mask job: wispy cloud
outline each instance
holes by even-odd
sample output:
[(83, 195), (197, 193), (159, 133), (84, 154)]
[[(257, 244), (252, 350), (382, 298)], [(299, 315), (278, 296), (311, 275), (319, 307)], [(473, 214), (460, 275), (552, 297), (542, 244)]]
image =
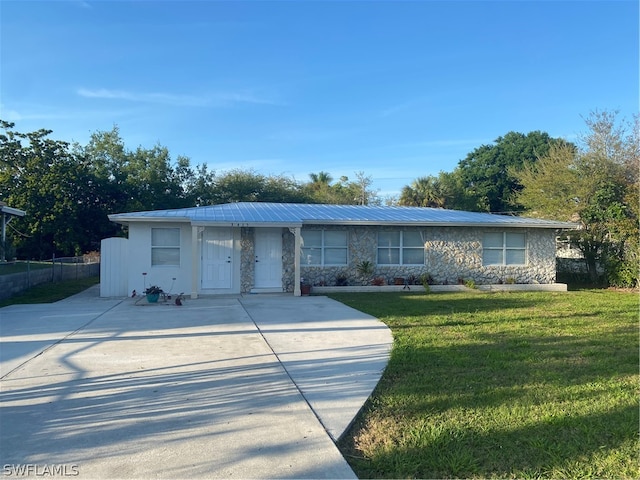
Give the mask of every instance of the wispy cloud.
[(133, 102), (169, 105), (181, 107), (218, 107), (231, 106), (235, 104), (251, 104), (276, 105), (280, 103), (270, 98), (256, 95), (251, 92), (220, 92), (211, 94), (199, 95), (192, 95), (176, 94), (160, 92), (135, 92), (124, 90), (116, 90), (101, 88), (96, 89), (80, 88), (76, 91), (78, 95), (85, 98), (115, 100), (121, 100)]
[(70, 118), (69, 114), (60, 111), (56, 112), (46, 113), (42, 111), (30, 112), (19, 111), (14, 109), (10, 109), (0, 104), (0, 116), (4, 121), (14, 122), (38, 120), (62, 120)]

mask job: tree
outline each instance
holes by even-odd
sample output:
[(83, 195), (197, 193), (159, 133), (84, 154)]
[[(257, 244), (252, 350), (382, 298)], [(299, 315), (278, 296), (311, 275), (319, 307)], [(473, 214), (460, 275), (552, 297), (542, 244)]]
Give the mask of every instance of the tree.
[(305, 193), (307, 201), (314, 203), (364, 205), (380, 205), (382, 202), (377, 192), (372, 189), (373, 182), (372, 178), (361, 171), (355, 173), (356, 181), (350, 181), (347, 176), (343, 176), (336, 182), (332, 184), (333, 177), (327, 172), (322, 172), (309, 174), (311, 181), (302, 185), (302, 191)]
[(322, 171), (318, 173), (310, 173), (309, 177), (311, 181), (302, 187), (310, 201), (317, 203), (337, 203), (336, 196), (337, 189), (331, 185), (333, 178), (330, 173)]
[(522, 211), (523, 207), (514, 199), (522, 187), (517, 178), (511, 172), (535, 161), (546, 154), (551, 146), (566, 143), (564, 140), (551, 138), (546, 132), (534, 131), (526, 135), (516, 132), (509, 132), (503, 137), (498, 137), (492, 145), (483, 145), (470, 152), (465, 159), (461, 160), (453, 173), (464, 190), (464, 205), (456, 204), (456, 197), (450, 199), (449, 208), (456, 208), (497, 213), (517, 213)]
[(578, 222), (582, 228), (570, 233), (568, 237), (571, 243), (582, 252), (591, 281), (598, 281), (598, 266), (604, 266), (610, 284), (630, 286), (638, 283), (638, 187), (639, 131), (637, 117), (635, 123), (617, 122), (616, 113), (595, 111), (586, 120), (588, 131), (580, 136), (578, 149), (567, 145), (554, 146), (534, 164), (526, 166), (513, 174), (518, 176), (523, 188), (518, 197), (518, 201), (527, 208), (529, 214), (540, 217)]
[(108, 230), (108, 220), (100, 207), (101, 184), (94, 174), (87, 159), (73, 152), (68, 143), (47, 138), (53, 132), (43, 129), (26, 134), (13, 131), (14, 123), (0, 121), (5, 134), (0, 135), (0, 191), (8, 203), (28, 212), (25, 217), (17, 219), (11, 225), (22, 234), (14, 240), (18, 255), (30, 258), (49, 258), (53, 255), (75, 255), (97, 248), (104, 232)]
[(152, 148), (144, 148), (140, 146), (134, 151), (127, 150), (119, 133), (119, 128), (115, 125), (111, 131), (99, 131), (93, 133), (87, 146), (77, 148), (90, 162), (95, 175), (106, 184), (104, 200), (109, 207), (110, 212), (117, 212), (175, 208), (191, 206), (193, 201), (186, 189), (195, 175), (187, 157), (179, 156), (176, 162), (172, 161), (168, 148), (158, 144)]
[(420, 177), (413, 181), (411, 185), (403, 187), (398, 204), (408, 206), (430, 207), (441, 208), (445, 206), (446, 200), (446, 195), (439, 177), (430, 175), (425, 177)]
[(213, 183), (209, 185), (207, 194), (210, 204), (216, 204), (234, 202), (276, 202), (291, 203), (304, 202), (306, 198), (299, 185), (293, 180), (285, 176), (267, 176), (248, 170), (235, 169), (213, 178)]

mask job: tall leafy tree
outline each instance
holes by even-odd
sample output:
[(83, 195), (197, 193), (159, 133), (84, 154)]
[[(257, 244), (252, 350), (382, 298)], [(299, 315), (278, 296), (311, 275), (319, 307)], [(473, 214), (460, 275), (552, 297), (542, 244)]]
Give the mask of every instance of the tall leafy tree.
[(458, 179), (460, 184), (464, 190), (464, 205), (455, 205), (455, 197), (450, 199), (450, 208), (460, 208), (498, 213), (517, 213), (522, 211), (523, 207), (517, 201), (515, 197), (522, 187), (517, 178), (510, 172), (515, 168), (521, 168), (525, 165), (536, 161), (540, 156), (544, 156), (552, 145), (563, 144), (564, 140), (551, 138), (546, 132), (534, 131), (526, 134), (511, 131), (502, 137), (498, 137), (493, 144), (480, 146), (468, 154), (465, 159), (461, 160), (453, 173)]
[(26, 134), (13, 131), (14, 124), (0, 121), (0, 125), (6, 132), (0, 136), (0, 191), (8, 203), (27, 212), (25, 217), (17, 220), (11, 224), (22, 234), (13, 238), (19, 256), (31, 258), (49, 258), (53, 255), (74, 255), (96, 248), (107, 227), (108, 221), (97, 200), (101, 194), (101, 182), (93, 173), (90, 163), (83, 157), (73, 152), (68, 143), (50, 139), (51, 130), (40, 130)]
[(212, 204), (217, 204), (233, 202), (276, 202), (291, 203), (304, 202), (306, 198), (299, 185), (293, 180), (285, 176), (266, 176), (250, 170), (235, 169), (214, 177), (209, 185), (203, 187), (207, 198), (205, 203)]
[(146, 210), (183, 207), (192, 205), (193, 199), (187, 190), (187, 186), (193, 183), (194, 172), (187, 157), (179, 156), (175, 162), (171, 158), (168, 148), (158, 144), (151, 148), (138, 147), (135, 151), (127, 150), (120, 135), (118, 127), (114, 126), (111, 131), (98, 131), (93, 133), (87, 146), (79, 150), (90, 161), (95, 174), (99, 178), (106, 184), (105, 201), (110, 207), (111, 212)]
[(583, 253), (589, 275), (593, 281), (598, 280), (598, 266), (604, 266), (609, 283), (630, 286), (638, 283), (638, 249), (640, 245), (638, 229), (638, 174), (640, 137), (637, 117), (634, 122), (618, 121), (615, 112), (601, 112), (595, 111), (586, 120), (587, 132), (580, 136), (578, 148), (567, 146), (555, 146), (535, 163), (512, 173), (519, 176), (523, 189), (518, 196), (518, 201), (524, 205), (532, 216), (579, 222), (581, 229), (569, 233), (569, 241)]

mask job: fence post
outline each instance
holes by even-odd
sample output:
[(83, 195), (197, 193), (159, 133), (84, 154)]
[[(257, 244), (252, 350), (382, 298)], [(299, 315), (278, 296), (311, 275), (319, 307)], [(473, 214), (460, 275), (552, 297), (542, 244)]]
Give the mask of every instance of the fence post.
[(53, 253), (52, 256), (52, 277), (51, 282), (54, 283), (55, 281), (55, 253)]
[(30, 288), (31, 284), (30, 279), (30, 261), (31, 260), (27, 259), (27, 288)]

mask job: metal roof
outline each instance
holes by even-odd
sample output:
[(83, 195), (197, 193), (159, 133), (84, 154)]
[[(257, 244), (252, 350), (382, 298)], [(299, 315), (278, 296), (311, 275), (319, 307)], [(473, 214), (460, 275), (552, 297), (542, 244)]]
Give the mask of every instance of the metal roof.
[(26, 214), (26, 212), (22, 210), (15, 208), (10, 207), (4, 202), (0, 201), (0, 213), (21, 217), (24, 217)]
[(422, 207), (372, 206), (312, 204), (240, 202), (198, 207), (114, 214), (109, 215), (109, 219), (117, 223), (128, 224), (132, 222), (185, 222), (200, 226), (213, 225), (236, 226), (283, 226), (292, 227), (306, 225), (371, 225), (454, 226), (511, 227), (568, 229), (577, 228), (576, 224), (532, 218)]

